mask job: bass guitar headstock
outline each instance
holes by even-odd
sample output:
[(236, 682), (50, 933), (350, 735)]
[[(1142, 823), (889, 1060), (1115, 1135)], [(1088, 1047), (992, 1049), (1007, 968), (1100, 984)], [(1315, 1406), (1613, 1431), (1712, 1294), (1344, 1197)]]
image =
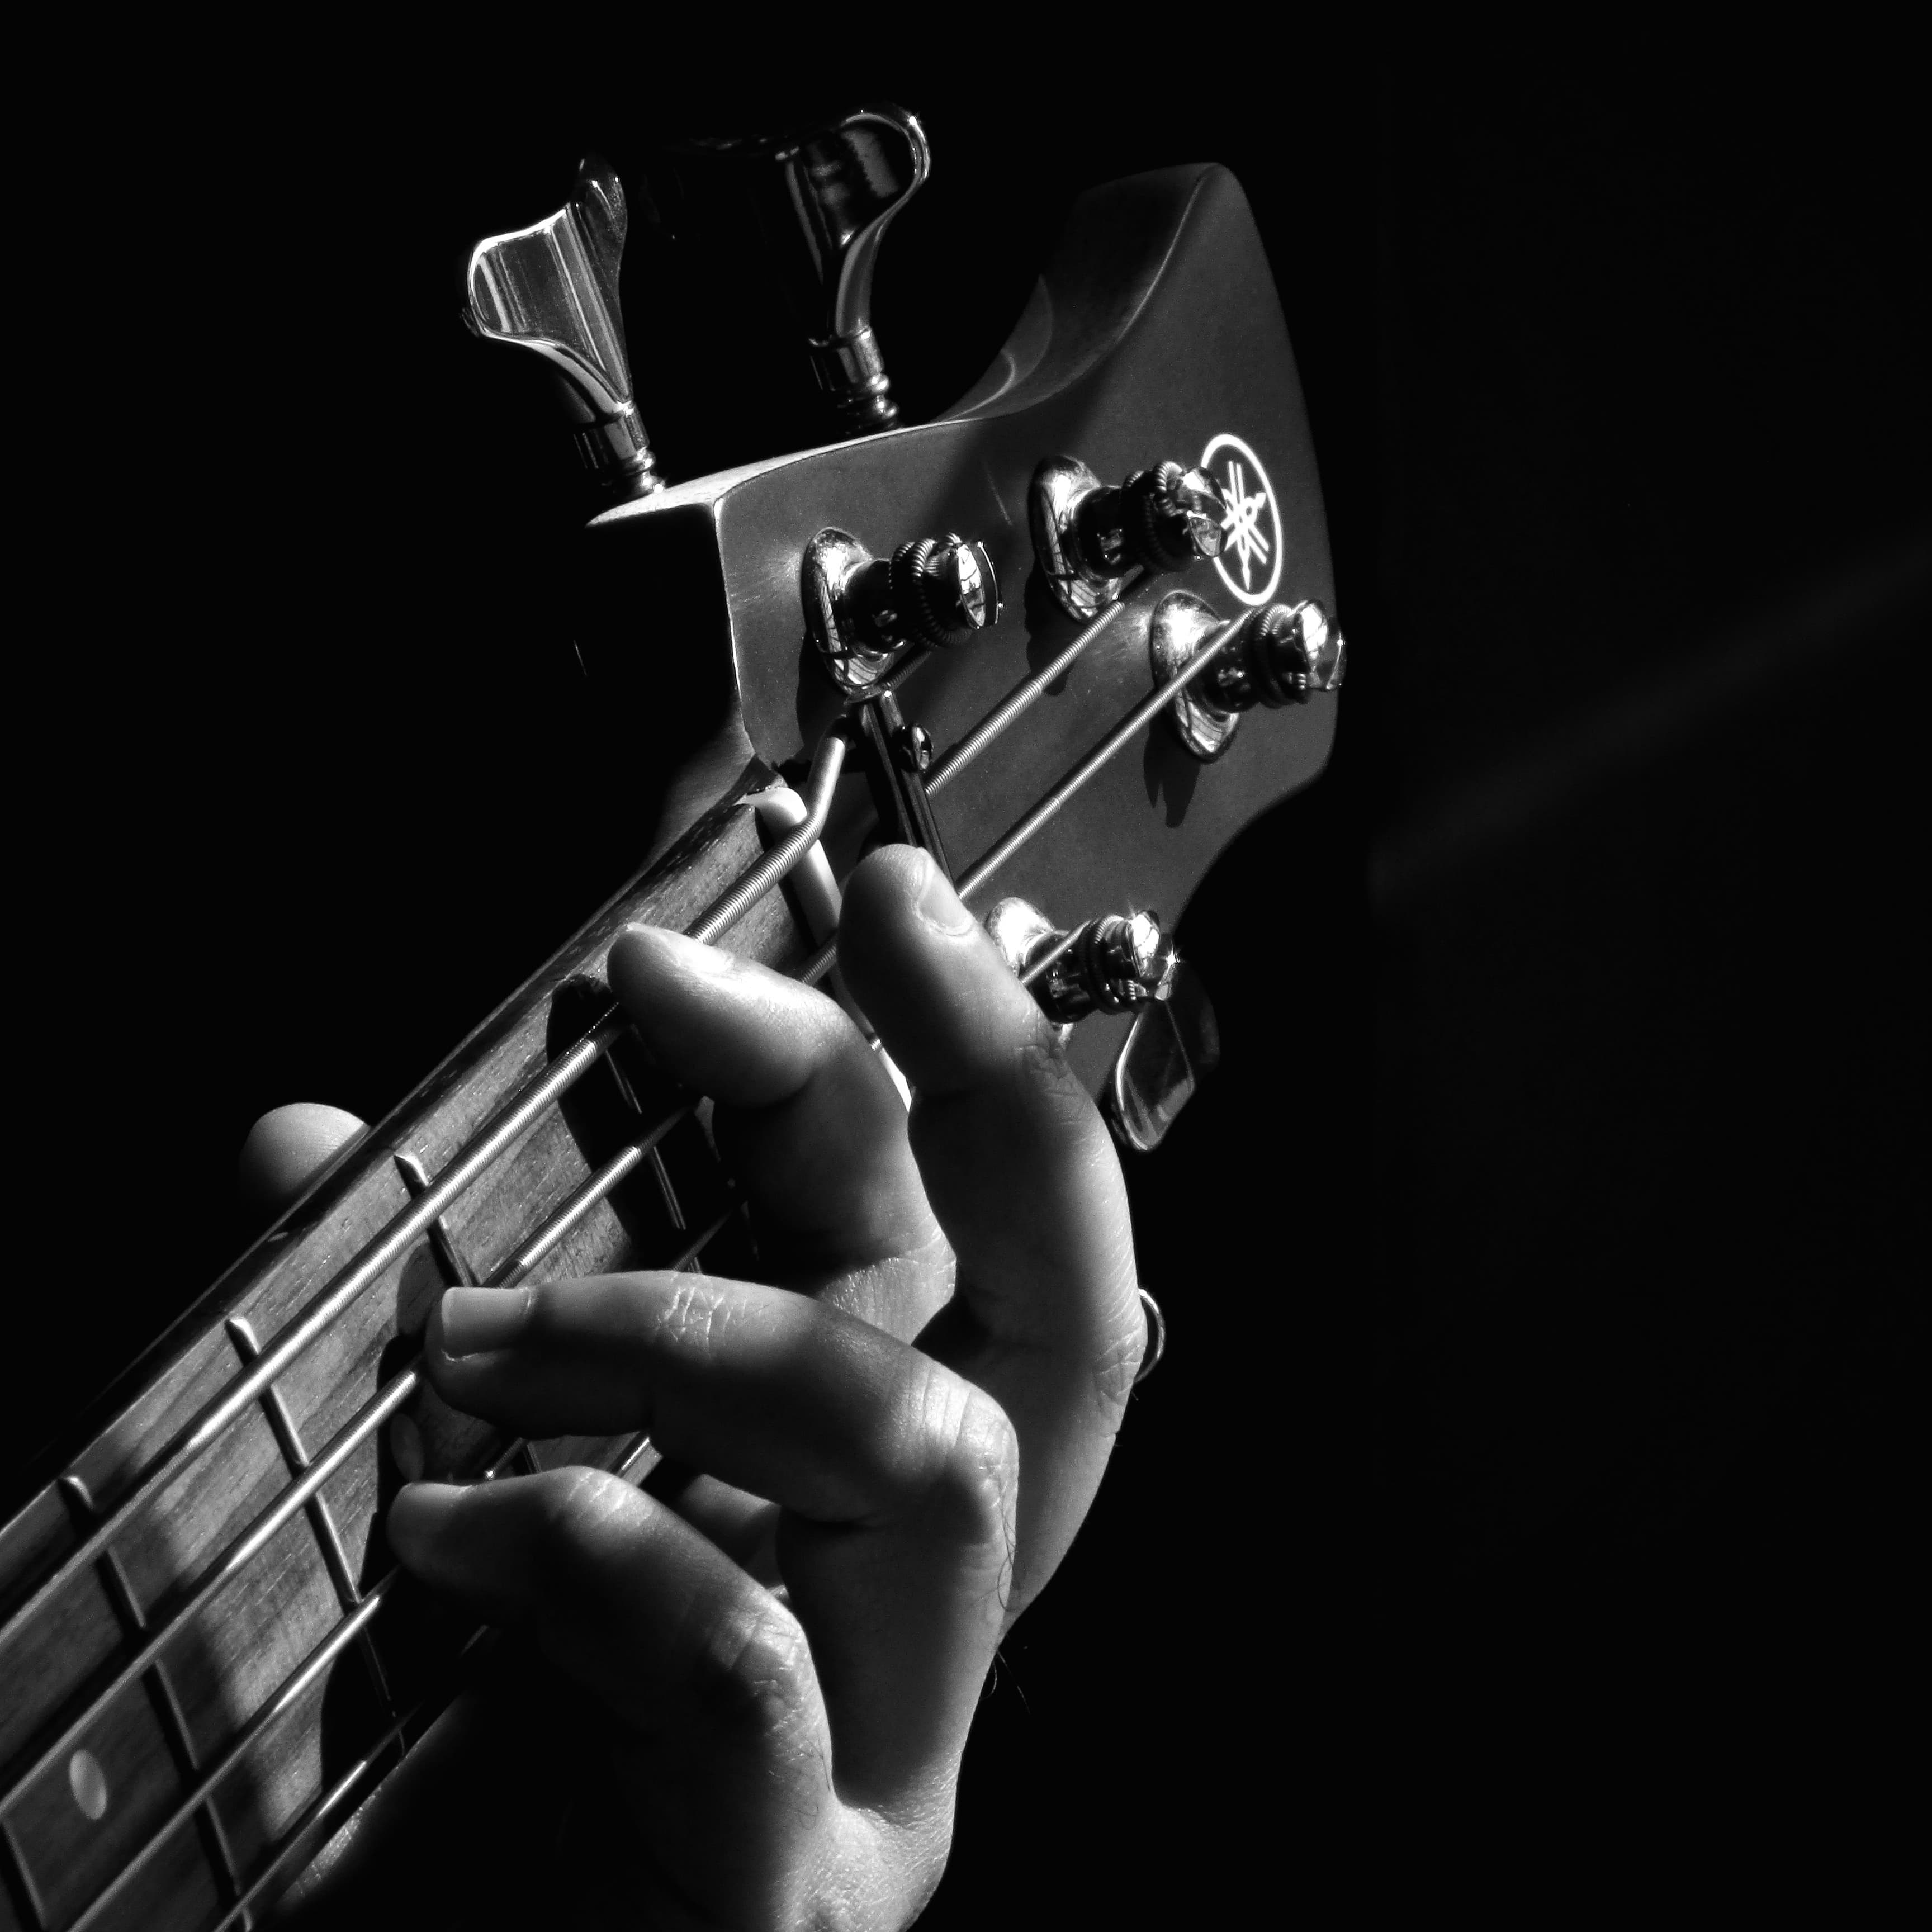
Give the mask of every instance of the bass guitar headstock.
[[(1213, 860), (1251, 818), (1314, 778), (1328, 758), (1344, 662), (1315, 454), (1278, 297), (1244, 195), (1219, 166), (1174, 167), (1088, 194), (1010, 338), (980, 382), (936, 422), (896, 428), (868, 308), (872, 260), (885, 225), (924, 178), (928, 158), (917, 122), (896, 110), (868, 109), (815, 134), (734, 150), (777, 212), (796, 218), (790, 273), (815, 370), (835, 400), (845, 440), (660, 488), (632, 473), (629, 496), (590, 523), (571, 593), (585, 666), (651, 771), (639, 784), (645, 812), (658, 818), (680, 767), (733, 776), (752, 760), (802, 784), (831, 734), (850, 750), (824, 810), (821, 844), (836, 878), (882, 838), (920, 843), (946, 869), (1051, 1010), (1072, 1027), (1068, 1054), (1130, 1145), (1152, 1145), (1215, 1052), (1212, 1011), (1165, 937)], [(586, 340), (615, 328), (614, 179), (589, 168), (573, 203), (547, 224), (479, 244), (472, 268), (472, 315), (481, 333), (533, 347), (568, 332), (518, 325), (508, 286), (528, 316), (573, 318)], [(628, 397), (604, 410), (572, 364), (593, 466), (647, 447)], [(661, 844), (688, 812), (651, 826)]]

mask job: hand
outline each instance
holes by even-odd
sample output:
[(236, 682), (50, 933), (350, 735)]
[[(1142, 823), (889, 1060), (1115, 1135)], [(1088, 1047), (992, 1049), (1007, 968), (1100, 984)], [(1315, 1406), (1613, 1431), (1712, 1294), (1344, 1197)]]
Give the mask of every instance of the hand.
[(383, 1789), (348, 1853), (301, 1904), (303, 1917), (368, 1918), (372, 1903), (496, 1922), (671, 1927), (904, 1926), (928, 1900), (944, 1868), (962, 1750), (994, 1646), (1064, 1556), (1099, 1486), (1144, 1337), (1123, 1186), (1110, 1139), (1031, 998), (924, 855), (889, 847), (860, 866), (847, 894), (840, 950), (845, 980), (917, 1094), (910, 1120), (884, 1070), (838, 1006), (810, 988), (668, 933), (634, 928), (613, 949), (610, 979), (647, 1049), (674, 1077), (714, 1096), (718, 1149), (746, 1192), (770, 1286), (664, 1274), (446, 1294), (425, 1336), (430, 1378), (454, 1405), (532, 1438), (648, 1428), (663, 1454), (698, 1473), (665, 1500), (585, 1468), (460, 1488), (418, 1483), (397, 1498), (388, 1528), (398, 1558), (422, 1580), (517, 1635), (492, 1679), (457, 1705)]

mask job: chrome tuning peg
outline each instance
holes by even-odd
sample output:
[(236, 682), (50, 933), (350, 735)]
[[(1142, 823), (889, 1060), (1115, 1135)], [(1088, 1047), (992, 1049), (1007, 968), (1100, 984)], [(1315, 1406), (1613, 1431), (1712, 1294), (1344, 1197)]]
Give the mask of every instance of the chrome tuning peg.
[(465, 321), (479, 338), (525, 349), (542, 358), (556, 374), (576, 428), (574, 437), (585, 466), (613, 496), (633, 497), (650, 494), (662, 485), (634, 403), (621, 320), (618, 276), (628, 220), (622, 184), (608, 164), (590, 157), (580, 166), (575, 190), (563, 209), (530, 228), (484, 238), (471, 252)]
[(997, 572), (984, 544), (950, 532), (903, 544), (887, 559), (874, 559), (856, 538), (842, 530), (829, 527), (817, 533), (806, 548), (802, 568), (802, 593), (807, 628), (836, 683), (850, 697), (864, 696), (904, 649), (915, 645), (946, 649), (964, 643), (998, 622), (1002, 608)]
[(1069, 615), (1083, 622), (1120, 595), (1128, 572), (1137, 568), (1151, 574), (1173, 571), (1220, 554), (1230, 519), (1228, 504), (1220, 486), (1203, 468), (1170, 461), (1136, 472), (1118, 488), (1102, 484), (1089, 467), (1073, 458), (1057, 457), (1045, 460), (1035, 472), (1029, 496), (1030, 522), (1036, 554), (1053, 596)]
[[(1275, 603), (1252, 611), (1219, 658), (1176, 697), (1166, 713), (1184, 746), (1203, 761), (1220, 757), (1232, 742), (1241, 714), (1258, 704), (1270, 708), (1306, 702), (1316, 693), (1334, 692), (1341, 685), (1347, 659), (1345, 640), (1321, 602), (1311, 599), (1293, 604)], [(1149, 647), (1155, 682), (1164, 683), (1183, 669), (1223, 626), (1223, 620), (1207, 604), (1186, 592), (1168, 592), (1155, 607), (1150, 624)]]
[(1102, 916), (1070, 932), (1059, 930), (1036, 908), (1023, 898), (1010, 898), (998, 902), (986, 915), (986, 928), (1015, 974), (1029, 982), (1036, 1001), (1056, 1024), (1070, 1024), (1094, 1012), (1120, 1013), (1164, 1001), (1169, 997), (1179, 962), (1170, 936), (1153, 913)]
[(814, 374), (850, 436), (893, 428), (899, 419), (871, 320), (872, 281), (878, 247), (888, 224), (927, 178), (929, 144), (916, 117), (896, 105), (864, 106), (826, 128), (773, 145), (766, 151), (776, 168), (776, 192), (788, 212), (774, 211), (802, 244), (802, 250), (781, 242), (788, 260), (786, 278), (807, 327), (808, 352)]

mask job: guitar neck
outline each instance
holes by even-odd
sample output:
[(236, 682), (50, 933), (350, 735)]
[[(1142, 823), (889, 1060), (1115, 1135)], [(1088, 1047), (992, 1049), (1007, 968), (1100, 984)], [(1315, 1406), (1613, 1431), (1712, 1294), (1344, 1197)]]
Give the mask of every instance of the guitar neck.
[[(686, 929), (762, 855), (748, 781), (601, 912), (388, 1118), (344, 1150), (301, 1204), (236, 1264), (130, 1376), (109, 1420), (0, 1533), (0, 1755), (8, 1794), (0, 1802), (0, 1925), (200, 1925), (239, 1917), (252, 1888), (272, 1896), (377, 1778), (466, 1634), (393, 1583), (380, 1520), (401, 1480), (569, 1461), (620, 1462), (634, 1446), (611, 1441), (511, 1445), (416, 1384), (416, 1336), (445, 1286), (686, 1264), (704, 1246), (711, 1265), (742, 1270), (749, 1250), (700, 1120), (608, 1025), (593, 1051), (571, 1052), (609, 1008), (604, 961), (617, 932), (638, 921)], [(768, 892), (731, 927), (729, 950), (784, 969), (809, 950), (780, 892)], [(428, 1195), (482, 1140), (503, 1144), (432, 1219)], [(588, 1068), (552, 1105), (524, 1102), (578, 1065)]]

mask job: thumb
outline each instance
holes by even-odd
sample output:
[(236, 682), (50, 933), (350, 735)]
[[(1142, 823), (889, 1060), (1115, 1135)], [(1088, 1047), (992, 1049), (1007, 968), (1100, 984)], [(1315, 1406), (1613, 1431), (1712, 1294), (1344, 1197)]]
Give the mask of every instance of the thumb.
[(365, 1123), (351, 1113), (322, 1103), (304, 1102), (280, 1106), (261, 1117), (250, 1130), (242, 1150), (237, 1170), (238, 1186), (246, 1208), (272, 1216), (294, 1202), (336, 1153), (365, 1130)]

